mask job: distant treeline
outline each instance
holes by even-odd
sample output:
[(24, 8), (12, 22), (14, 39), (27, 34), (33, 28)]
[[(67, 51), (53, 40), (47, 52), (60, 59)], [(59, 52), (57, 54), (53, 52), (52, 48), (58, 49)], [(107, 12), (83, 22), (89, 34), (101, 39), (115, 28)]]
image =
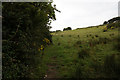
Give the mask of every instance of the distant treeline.
[[(72, 30), (72, 28), (70, 27), (66, 27), (68, 28), (64, 28), (63, 31)], [(57, 30), (55, 31), (51, 31), (51, 33), (58, 32), (62, 31), (61, 30)]]

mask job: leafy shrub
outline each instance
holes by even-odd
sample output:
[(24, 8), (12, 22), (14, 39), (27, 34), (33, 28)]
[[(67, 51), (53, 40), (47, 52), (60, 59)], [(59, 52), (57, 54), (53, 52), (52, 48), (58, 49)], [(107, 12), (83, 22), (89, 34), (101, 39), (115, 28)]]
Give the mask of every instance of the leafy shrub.
[(109, 23), (107, 26), (108, 29), (112, 29), (120, 27), (120, 21), (116, 21), (115, 23)]
[(71, 27), (66, 27), (68, 28), (64, 28), (63, 31), (69, 30), (73, 30), (72, 29)]
[(120, 17), (115, 17), (107, 21), (110, 23), (113, 23), (117, 21), (120, 21)]
[(102, 24), (105, 25), (109, 23), (106, 21)]
[(56, 32), (60, 32), (62, 30), (56, 30)]
[[(3, 3), (2, 6), (3, 17), (4, 17), (2, 21), (3, 21), (3, 29), (2, 34), (3, 38), (2, 42), (3, 44), (2, 51), (3, 49), (3, 66), (2, 64), (3, 70), (3, 79), (13, 79), (24, 78), (24, 77), (28, 78), (32, 77), (30, 73), (35, 71), (35, 69), (39, 63), (36, 63), (35, 58), (36, 60), (35, 55), (40, 54), (40, 56), (44, 49), (43, 46), (45, 47), (52, 42), (52, 37), (49, 31), (50, 27), (51, 20), (55, 20), (55, 9), (56, 8), (52, 7), (51, 3), (31, 3), (33, 2), (27, 3), (15, 3), (12, 2), (8, 3)], [(40, 60), (38, 61), (41, 61), (41, 58), (39, 58)], [(41, 46), (42, 44), (42, 48)], [(38, 76), (37, 74), (36, 76)]]

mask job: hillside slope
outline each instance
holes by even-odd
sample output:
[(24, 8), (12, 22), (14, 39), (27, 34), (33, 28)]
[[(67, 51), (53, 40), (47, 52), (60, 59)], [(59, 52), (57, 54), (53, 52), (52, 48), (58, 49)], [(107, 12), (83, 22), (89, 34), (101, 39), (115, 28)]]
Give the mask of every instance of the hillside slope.
[[(88, 28), (79, 29), (75, 30), (66, 31), (54, 33), (52, 33), (53, 37), (53, 45), (48, 46), (46, 50), (45, 48), (45, 53), (44, 58), (43, 60), (46, 65), (47, 68), (46, 75), (53, 75), (55, 76), (51, 78), (62, 78), (112, 78), (119, 77), (120, 69), (119, 70), (120, 64), (119, 59), (120, 61), (120, 55), (118, 43), (118, 28), (111, 29), (111, 28), (104, 32), (104, 28), (105, 29), (107, 25), (103, 25), (105, 26), (99, 26)], [(52, 64), (52, 71), (51, 69), (50, 64)], [(51, 74), (54, 73), (54, 70), (56, 74)]]

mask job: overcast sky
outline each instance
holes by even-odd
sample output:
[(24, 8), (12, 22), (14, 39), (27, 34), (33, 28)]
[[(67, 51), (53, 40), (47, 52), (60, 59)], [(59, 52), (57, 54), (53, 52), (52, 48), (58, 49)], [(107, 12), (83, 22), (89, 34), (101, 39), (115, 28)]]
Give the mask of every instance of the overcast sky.
[(63, 28), (67, 27), (71, 27), (73, 29), (85, 27), (98, 25), (103, 23), (105, 21), (118, 16), (118, 1), (120, 0), (54, 0), (53, 4), (56, 4), (56, 8), (61, 11), (61, 13), (57, 12), (56, 13), (56, 18), (57, 20), (52, 22), (51, 27), (52, 25), (51, 31), (59, 30), (63, 30)]

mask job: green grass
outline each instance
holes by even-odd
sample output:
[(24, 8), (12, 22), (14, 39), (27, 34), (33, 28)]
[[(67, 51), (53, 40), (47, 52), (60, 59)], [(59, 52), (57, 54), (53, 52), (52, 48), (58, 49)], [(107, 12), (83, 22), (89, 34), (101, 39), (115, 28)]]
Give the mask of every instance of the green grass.
[[(118, 32), (118, 28), (116, 28), (112, 30), (109, 29), (107, 32), (103, 32), (103, 30), (105, 26), (99, 26), (98, 28), (96, 27), (79, 29), (77, 30), (64, 31), (62, 32), (52, 33), (53, 37), (53, 45), (48, 46), (45, 50), (45, 54), (43, 58), (43, 62), (46, 68), (46, 73), (47, 75), (47, 70), (50, 68), (46, 65), (52, 63), (54, 63), (54, 65), (53, 65), (56, 69), (57, 74), (55, 75), (58, 76), (61, 78), (97, 78), (104, 77), (108, 78), (110, 76), (106, 74), (104, 69), (103, 68), (105, 60), (107, 55), (115, 54), (119, 53), (117, 49), (115, 48), (114, 47), (115, 42), (117, 45)], [(109, 72), (110, 75), (114, 75), (110, 77), (113, 77), (115, 76), (119, 74)], [(114, 35), (110, 36), (110, 34), (113, 34), (114, 32)], [(97, 37), (95, 36), (96, 34), (97, 36)], [(55, 56), (55, 60), (54, 58)], [(83, 57), (85, 58), (82, 58)]]

